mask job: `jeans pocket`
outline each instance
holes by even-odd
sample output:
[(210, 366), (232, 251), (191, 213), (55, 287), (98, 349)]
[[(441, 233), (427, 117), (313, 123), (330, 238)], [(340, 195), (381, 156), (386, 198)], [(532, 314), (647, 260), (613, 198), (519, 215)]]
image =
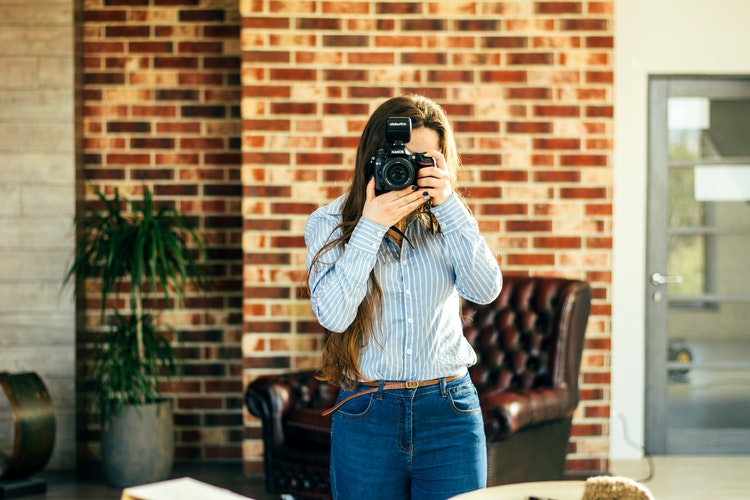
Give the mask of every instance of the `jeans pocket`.
[[(371, 410), (374, 393), (372, 393), (354, 397), (337, 409), (335, 413), (345, 418), (354, 419), (361, 418), (367, 415)], [(336, 403), (356, 393), (356, 391), (347, 391), (341, 390)]]
[(460, 414), (473, 414), (478, 412), (481, 410), (477, 391), (474, 385), (470, 383), (451, 388), (448, 392), (448, 394), (453, 411)]

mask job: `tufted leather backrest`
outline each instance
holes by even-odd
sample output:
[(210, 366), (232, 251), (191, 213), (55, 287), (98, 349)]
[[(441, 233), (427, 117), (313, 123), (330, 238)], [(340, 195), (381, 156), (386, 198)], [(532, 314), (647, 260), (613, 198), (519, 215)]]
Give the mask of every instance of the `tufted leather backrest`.
[(482, 305), (464, 301), (462, 307), (464, 334), (477, 352), (479, 362), (469, 369), (471, 376), (480, 393), (513, 390), (530, 390), (566, 386), (573, 397), (569, 403), (576, 404), (578, 399), (577, 381), (580, 365), (583, 337), (590, 308), (591, 288), (585, 282), (560, 278), (515, 276), (504, 276), (503, 288), (497, 299), (490, 304)]

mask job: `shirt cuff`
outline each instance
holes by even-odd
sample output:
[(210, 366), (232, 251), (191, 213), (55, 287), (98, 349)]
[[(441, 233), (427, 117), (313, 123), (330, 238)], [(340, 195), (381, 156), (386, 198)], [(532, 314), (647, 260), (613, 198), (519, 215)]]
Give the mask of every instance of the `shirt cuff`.
[(431, 207), (431, 212), (437, 219), (440, 225), (441, 231), (445, 234), (459, 229), (464, 224), (472, 219), (472, 217), (467, 208), (454, 192), (448, 199), (439, 205)]
[(373, 222), (368, 219), (361, 217), (353, 232), (348, 244), (357, 249), (363, 252), (373, 254), (377, 253), (383, 238), (388, 228)]

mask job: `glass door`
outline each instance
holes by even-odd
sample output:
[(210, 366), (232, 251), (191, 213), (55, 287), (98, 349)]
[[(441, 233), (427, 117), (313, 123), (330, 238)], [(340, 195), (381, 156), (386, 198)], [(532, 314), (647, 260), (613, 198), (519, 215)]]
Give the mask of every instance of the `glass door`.
[(750, 78), (693, 78), (657, 77), (650, 80), (649, 179), (647, 282), (647, 340), (646, 447), (651, 454), (750, 453)]

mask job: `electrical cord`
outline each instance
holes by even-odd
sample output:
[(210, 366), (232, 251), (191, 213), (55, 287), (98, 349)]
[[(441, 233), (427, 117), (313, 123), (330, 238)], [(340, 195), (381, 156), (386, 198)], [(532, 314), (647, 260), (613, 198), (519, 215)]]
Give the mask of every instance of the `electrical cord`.
[(618, 413), (617, 416), (622, 423), (623, 431), (623, 435), (626, 443), (630, 446), (643, 452), (644, 457), (647, 462), (649, 471), (648, 476), (642, 479), (638, 479), (635, 481), (642, 483), (650, 481), (655, 476), (655, 466), (652, 455), (646, 450), (645, 446), (641, 445), (630, 438), (626, 420), (623, 415)]

